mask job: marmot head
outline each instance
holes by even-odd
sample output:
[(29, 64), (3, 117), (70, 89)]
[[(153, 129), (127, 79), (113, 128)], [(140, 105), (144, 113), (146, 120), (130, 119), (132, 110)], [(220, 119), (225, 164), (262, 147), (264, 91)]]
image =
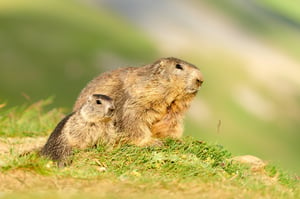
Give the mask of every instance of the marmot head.
[(85, 121), (90, 122), (106, 121), (110, 120), (114, 113), (115, 108), (113, 100), (108, 96), (100, 94), (94, 94), (90, 96), (89, 96), (87, 100), (83, 105), (80, 110), (79, 109), (81, 115), (84, 119)]
[(194, 65), (179, 59), (177, 58), (169, 57), (167, 58), (162, 58), (155, 62), (154, 65), (155, 71), (160, 77), (161, 75), (161, 79), (166, 80), (171, 87), (176, 89), (176, 90), (184, 95), (187, 94), (196, 94), (197, 92), (200, 88), (204, 80), (203, 81), (203, 76), (199, 69), (195, 66)]

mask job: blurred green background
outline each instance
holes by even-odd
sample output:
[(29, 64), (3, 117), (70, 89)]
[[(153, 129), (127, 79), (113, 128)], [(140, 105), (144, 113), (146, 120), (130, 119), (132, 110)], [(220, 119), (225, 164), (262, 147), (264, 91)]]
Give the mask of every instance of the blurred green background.
[(185, 135), (191, 135), (203, 140), (220, 143), (237, 155), (251, 154), (280, 165), (290, 171), (300, 173), (300, 30), (300, 8), (297, 1), (245, 0), (238, 1), (196, 0), (187, 1), (171, 0), (153, 1), (123, 0), (91, 0), (87, 1), (73, 0), (0, 0), (0, 104), (6, 102), (8, 106), (15, 106), (55, 96), (53, 107), (64, 107), (70, 112), (77, 96), (86, 83), (101, 72), (128, 65), (138, 66), (152, 62), (160, 57), (173, 56), (186, 60), (198, 66), (205, 76), (205, 83), (191, 107), (185, 121)]

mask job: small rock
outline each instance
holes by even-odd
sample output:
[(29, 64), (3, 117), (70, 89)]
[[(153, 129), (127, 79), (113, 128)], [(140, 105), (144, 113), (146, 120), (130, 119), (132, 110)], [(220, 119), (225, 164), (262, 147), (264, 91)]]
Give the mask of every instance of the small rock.
[(259, 158), (251, 155), (245, 155), (241, 156), (237, 156), (232, 158), (232, 160), (240, 163), (246, 164), (250, 166), (252, 171), (258, 171), (263, 169), (266, 165), (266, 163)]
[(135, 170), (134, 169), (131, 173), (131, 175), (139, 177), (141, 176), (141, 173), (140, 173)]
[(2, 160), (0, 160), (0, 167), (2, 167), (6, 165), (6, 164), (7, 163)]
[(107, 169), (104, 167), (97, 167), (97, 170), (100, 172), (106, 172)]
[(50, 168), (53, 167), (54, 164), (53, 161), (48, 161), (50, 162), (47, 162), (46, 166), (45, 164), (46, 168)]

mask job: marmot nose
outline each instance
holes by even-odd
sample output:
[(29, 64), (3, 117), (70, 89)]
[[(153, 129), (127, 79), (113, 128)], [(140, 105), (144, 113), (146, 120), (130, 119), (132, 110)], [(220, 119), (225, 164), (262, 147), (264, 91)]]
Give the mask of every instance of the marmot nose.
[(197, 78), (196, 81), (197, 86), (200, 87), (203, 83), (203, 79), (201, 79)]

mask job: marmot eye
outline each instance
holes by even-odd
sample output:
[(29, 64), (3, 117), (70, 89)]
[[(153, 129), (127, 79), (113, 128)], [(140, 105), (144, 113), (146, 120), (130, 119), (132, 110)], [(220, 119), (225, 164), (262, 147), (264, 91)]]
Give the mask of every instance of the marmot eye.
[(98, 104), (102, 104), (103, 103), (99, 100), (96, 100), (97, 105)]
[(175, 68), (176, 66), (176, 69), (183, 70), (183, 68), (181, 64), (176, 64)]

